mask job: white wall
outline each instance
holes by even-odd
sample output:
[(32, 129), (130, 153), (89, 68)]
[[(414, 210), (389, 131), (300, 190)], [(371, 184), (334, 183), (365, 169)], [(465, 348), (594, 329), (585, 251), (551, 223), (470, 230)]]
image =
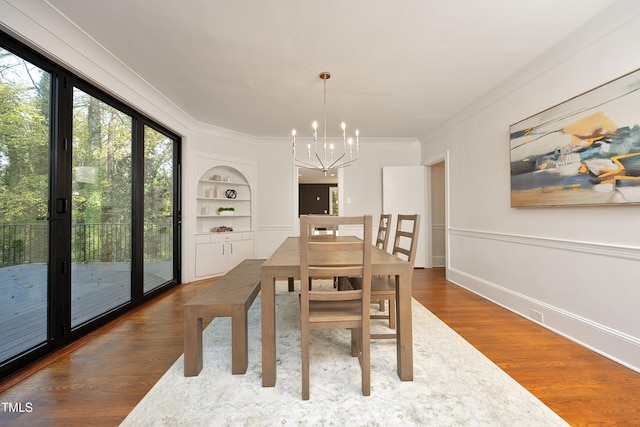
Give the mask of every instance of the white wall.
[[(297, 235), (298, 225), (298, 194), (297, 172), (292, 161), (290, 139), (261, 138), (258, 142), (258, 180), (260, 187), (258, 202), (260, 206), (257, 231), (257, 257), (267, 257), (287, 236)], [(342, 215), (357, 215), (370, 214), (377, 219), (382, 212), (382, 166), (417, 166), (420, 162), (420, 143), (413, 139), (374, 139), (360, 138), (361, 148), (359, 160), (352, 165), (339, 171), (340, 199), (340, 211)]]
[(510, 207), (509, 125), (640, 67), (640, 56), (635, 53), (640, 35), (640, 2), (622, 0), (530, 65), (441, 126), (439, 130), (422, 139), (423, 162), (448, 152), (449, 203), (447, 210), (447, 278), (526, 317), (530, 317), (532, 309), (542, 313), (544, 325), (640, 372), (640, 288), (637, 277), (640, 270), (640, 206), (624, 206), (516, 209)]
[[(341, 213), (345, 215), (359, 215), (370, 214), (377, 219), (383, 210), (382, 191), (382, 167), (387, 166), (418, 166), (420, 162), (420, 145), (418, 140), (409, 139), (399, 140), (386, 140), (382, 139), (370, 140), (361, 138), (360, 160), (344, 170), (344, 182), (341, 188)], [(407, 191), (412, 183), (407, 183)], [(347, 199), (351, 200), (350, 204)]]
[(263, 139), (259, 141), (257, 150), (259, 159), (258, 166), (258, 181), (260, 185), (258, 196), (258, 202), (260, 207), (256, 232), (257, 248), (256, 256), (260, 258), (267, 258), (287, 237), (295, 235), (294, 225), (297, 221), (297, 210), (298, 206), (297, 197), (297, 178), (292, 159), (291, 144), (288, 138), (281, 139)]

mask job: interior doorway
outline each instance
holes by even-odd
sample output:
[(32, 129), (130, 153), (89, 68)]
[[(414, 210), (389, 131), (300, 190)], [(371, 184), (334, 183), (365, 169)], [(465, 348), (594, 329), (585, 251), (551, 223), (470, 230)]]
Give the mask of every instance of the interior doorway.
[(446, 264), (446, 241), (445, 237), (446, 227), (445, 192), (445, 163), (442, 161), (435, 164), (430, 167), (431, 173), (431, 214), (432, 222), (431, 226), (432, 244), (432, 265), (435, 267), (444, 267)]
[(298, 173), (298, 215), (317, 214), (336, 215), (340, 214), (338, 173), (334, 170), (330, 170), (326, 174), (319, 170), (299, 168)]
[(448, 180), (448, 151), (443, 154), (430, 159), (424, 163), (427, 168), (427, 189), (426, 187), (427, 201), (426, 205), (429, 212), (426, 212), (427, 242), (429, 258), (428, 262), (433, 267), (448, 267), (448, 217), (449, 207), (448, 203), (449, 199)]

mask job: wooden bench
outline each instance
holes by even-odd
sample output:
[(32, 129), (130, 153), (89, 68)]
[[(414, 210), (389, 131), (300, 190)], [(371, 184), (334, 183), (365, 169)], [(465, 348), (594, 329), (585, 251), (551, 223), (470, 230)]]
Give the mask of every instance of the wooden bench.
[(203, 323), (203, 317), (232, 317), (232, 374), (242, 374), (246, 372), (248, 365), (248, 345), (247, 312), (260, 290), (260, 268), (264, 260), (246, 260), (242, 262), (184, 305), (184, 377), (199, 375), (203, 367), (203, 343), (202, 339)]

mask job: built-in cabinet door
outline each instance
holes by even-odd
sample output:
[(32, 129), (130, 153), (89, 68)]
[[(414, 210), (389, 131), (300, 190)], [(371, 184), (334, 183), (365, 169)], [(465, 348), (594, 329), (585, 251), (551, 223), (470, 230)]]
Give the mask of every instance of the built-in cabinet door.
[(242, 234), (224, 235), (196, 235), (196, 276), (198, 277), (222, 275), (237, 265), (243, 260), (253, 258), (253, 239), (251, 233), (240, 233)]
[(217, 242), (213, 243), (196, 244), (196, 277), (208, 276), (221, 275), (225, 273), (226, 260), (224, 255), (225, 251), (225, 242)]
[(233, 268), (243, 261), (243, 260), (253, 258), (253, 240), (240, 240), (238, 241), (230, 241), (227, 250), (227, 271)]

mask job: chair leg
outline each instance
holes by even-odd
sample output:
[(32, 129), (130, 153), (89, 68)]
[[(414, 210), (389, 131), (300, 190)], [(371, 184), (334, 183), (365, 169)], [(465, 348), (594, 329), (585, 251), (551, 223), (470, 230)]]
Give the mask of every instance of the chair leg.
[(365, 339), (365, 332), (363, 328), (351, 329), (351, 340), (352, 356), (357, 356), (361, 369), (361, 379), (363, 396), (370, 396), (370, 339)]
[(360, 337), (362, 354), (361, 359), (362, 383), (362, 390), (363, 396), (369, 396), (370, 394), (370, 339), (365, 339), (363, 329), (360, 330), (361, 334)]
[(396, 301), (395, 299), (391, 299), (390, 301), (389, 299), (389, 328), (392, 329), (396, 329)]
[(354, 357), (359, 357), (359, 351), (360, 353), (361, 346), (359, 343), (359, 339), (361, 338), (360, 331), (357, 329), (350, 329), (351, 333), (351, 356)]
[(301, 327), (301, 347), (302, 369), (302, 400), (309, 400), (310, 396), (309, 375), (309, 329), (305, 327)]

